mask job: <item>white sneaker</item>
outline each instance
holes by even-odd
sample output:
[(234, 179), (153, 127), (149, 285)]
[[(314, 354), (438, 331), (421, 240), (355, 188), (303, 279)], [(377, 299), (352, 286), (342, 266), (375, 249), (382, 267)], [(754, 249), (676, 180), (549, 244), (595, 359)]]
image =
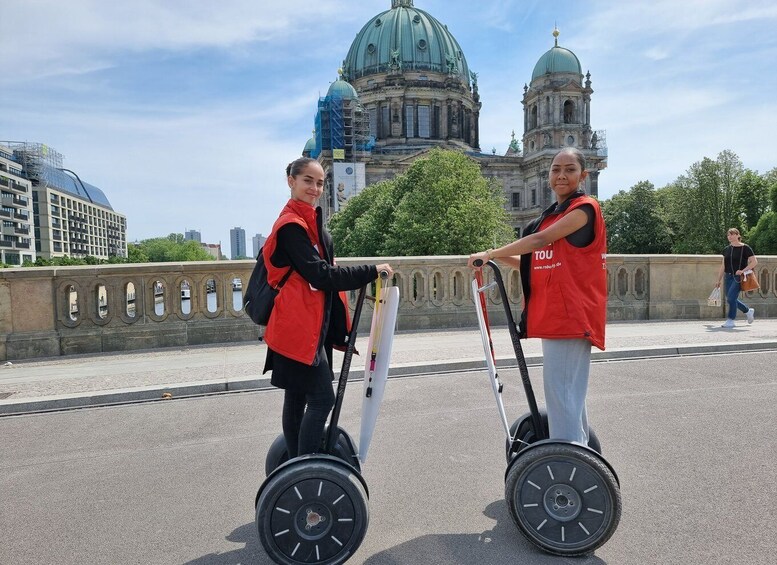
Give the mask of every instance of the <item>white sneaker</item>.
[(727, 319), (725, 322), (721, 327), (726, 328), (734, 328), (735, 326), (734, 320), (730, 319)]
[(754, 310), (755, 309), (751, 308), (746, 312), (747, 322), (748, 324), (752, 324), (754, 321)]

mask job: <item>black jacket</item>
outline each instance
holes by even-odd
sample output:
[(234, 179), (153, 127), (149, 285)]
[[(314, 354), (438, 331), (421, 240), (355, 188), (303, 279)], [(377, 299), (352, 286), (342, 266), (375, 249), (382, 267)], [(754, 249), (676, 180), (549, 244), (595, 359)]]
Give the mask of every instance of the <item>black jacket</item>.
[[(377, 268), (373, 265), (364, 265), (345, 267), (334, 265), (334, 251), (332, 237), (323, 226), (321, 209), (317, 208), (317, 223), (319, 238), (324, 248), (321, 253), (317, 252), (304, 228), (296, 224), (287, 224), (278, 231), (276, 248), (271, 258), (271, 262), (278, 267), (292, 266), (311, 286), (326, 293), (321, 337), (314, 365), (331, 360), (333, 346), (345, 346), (347, 337), (346, 316), (345, 308), (341, 300), (335, 299), (338, 292), (359, 289), (377, 278)], [(272, 384), (281, 388), (290, 388), (290, 381), (295, 375), (278, 374), (273, 370)], [(272, 371), (274, 357), (280, 355), (268, 349), (268, 355), (263, 372)], [(299, 372), (306, 366), (300, 363)]]

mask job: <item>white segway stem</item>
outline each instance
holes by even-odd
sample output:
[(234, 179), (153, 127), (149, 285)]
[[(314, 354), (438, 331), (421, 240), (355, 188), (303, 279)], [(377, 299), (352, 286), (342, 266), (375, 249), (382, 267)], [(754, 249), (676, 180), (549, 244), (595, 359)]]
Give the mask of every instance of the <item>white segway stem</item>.
[(514, 440), (510, 435), (510, 427), (507, 418), (501, 393), (503, 385), (499, 379), (487, 329), (484, 315), (479, 298), (480, 294), (485, 292), (496, 283), (485, 285), (482, 288), (478, 286), (477, 280), (472, 279), (472, 295), (475, 306), (486, 362), (486, 366), (488, 373), (492, 391), (496, 400), (499, 415), (507, 437), (510, 442)]

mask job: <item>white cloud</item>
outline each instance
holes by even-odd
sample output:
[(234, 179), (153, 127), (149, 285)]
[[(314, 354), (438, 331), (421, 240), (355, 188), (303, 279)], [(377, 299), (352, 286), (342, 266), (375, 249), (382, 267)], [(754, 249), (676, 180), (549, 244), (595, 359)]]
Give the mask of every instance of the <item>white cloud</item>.
[(329, 26), (335, 23), (347, 25), (366, 8), (343, 11), (341, 2), (334, 0), (287, 0), (283, 2), (257, 2), (253, 0), (193, 1), (138, 0), (131, 2), (106, 2), (102, 0), (71, 0), (65, 3), (54, 0), (40, 0), (16, 3), (3, 11), (3, 35), (4, 57), (8, 60), (21, 62), (11, 77), (6, 76), (4, 80), (35, 79), (60, 73), (89, 72), (95, 68), (104, 68), (115, 57), (127, 51), (137, 53), (157, 50), (178, 51), (193, 49), (238, 49), (244, 45), (256, 43), (293, 42), (298, 48), (314, 50), (324, 42), (320, 33), (323, 21)]
[[(4, 106), (0, 118), (0, 137), (44, 142), (65, 154), (66, 165), (105, 191), (115, 208), (128, 216), (130, 239), (200, 228), (204, 239), (228, 246), (229, 228), (240, 225), (249, 233), (267, 232), (288, 195), (282, 173), (286, 163), (297, 156), (312, 130), (317, 98), (326, 91), (354, 36), (369, 18), (390, 7), (390, 1), (321, 0), (317, 2), (139, 0), (132, 2), (27, 0), (2, 9), (3, 56), (15, 65), (0, 78)], [(416, 0), (415, 6), (437, 17), (457, 37), (471, 67), (480, 73), (482, 150), (505, 153), (512, 129), (520, 140), (523, 133), (522, 89), (539, 57), (553, 44), (550, 32), (557, 16), (562, 45), (574, 50), (593, 79), (592, 127), (607, 130), (609, 166), (600, 177), (600, 194), (605, 197), (645, 179), (661, 186), (675, 179), (697, 160), (732, 148), (748, 167), (765, 171), (777, 165), (769, 141), (777, 122), (771, 111), (777, 41), (771, 31), (777, 21), (777, 5), (772, 1), (722, 0), (546, 3), (535, 0), (483, 0), (475, 5), (466, 0)]]

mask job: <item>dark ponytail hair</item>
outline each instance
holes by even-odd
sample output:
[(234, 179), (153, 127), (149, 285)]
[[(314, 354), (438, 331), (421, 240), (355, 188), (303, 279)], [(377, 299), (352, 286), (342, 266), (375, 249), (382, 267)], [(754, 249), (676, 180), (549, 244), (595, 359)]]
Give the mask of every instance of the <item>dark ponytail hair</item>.
[(317, 163), (316, 159), (305, 157), (300, 157), (289, 164), (286, 168), (286, 176), (297, 177), (307, 165), (311, 163)]

